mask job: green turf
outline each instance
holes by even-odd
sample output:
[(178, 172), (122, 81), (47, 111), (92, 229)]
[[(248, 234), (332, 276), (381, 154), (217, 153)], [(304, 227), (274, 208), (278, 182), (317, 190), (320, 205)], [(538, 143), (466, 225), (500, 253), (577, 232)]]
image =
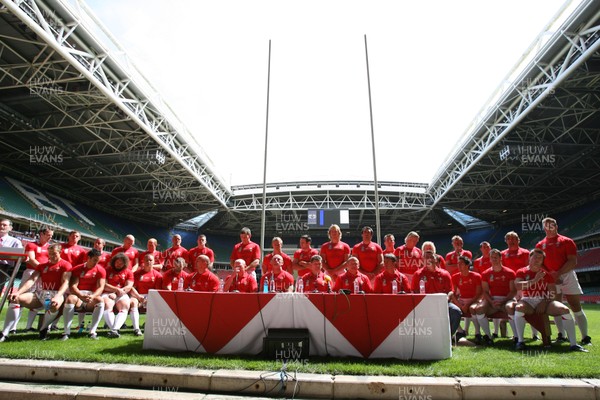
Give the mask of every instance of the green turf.
[[(590, 353), (572, 353), (568, 351), (568, 344), (554, 345), (549, 349), (543, 348), (541, 342), (530, 342), (526, 352), (514, 352), (512, 341), (508, 339), (499, 339), (493, 347), (454, 347), (452, 359), (437, 361), (403, 361), (394, 359), (376, 360), (367, 360), (352, 358), (311, 357), (288, 365), (288, 370), (301, 372), (355, 375), (463, 376), (491, 376), (510, 377), (519, 376), (585, 378), (597, 377), (600, 368), (599, 345), (587, 347)], [(36, 333), (10, 335), (8, 342), (0, 343), (0, 357), (11, 358), (43, 359), (188, 367), (207, 369), (279, 370), (282, 365), (280, 361), (262, 359), (258, 357), (226, 356), (216, 356), (194, 353), (183, 353), (171, 354), (164, 352), (142, 350), (143, 337), (134, 337), (131, 330), (124, 329), (120, 339), (107, 339), (105, 330), (99, 330), (100, 340), (96, 341), (75, 335), (66, 342), (59, 341), (60, 333), (53, 332), (49, 341), (41, 342)], [(584, 305), (588, 317), (590, 336), (600, 339), (600, 305)]]

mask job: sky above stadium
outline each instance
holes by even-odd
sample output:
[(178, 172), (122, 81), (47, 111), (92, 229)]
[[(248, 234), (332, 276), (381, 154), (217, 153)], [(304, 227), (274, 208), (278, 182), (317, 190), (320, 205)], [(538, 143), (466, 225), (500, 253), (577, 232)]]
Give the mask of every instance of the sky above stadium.
[(563, 4), (564, 0), (359, 1), (205, 0), (87, 0), (87, 4), (111, 32), (205, 150), (227, 185), (262, 183), (266, 121), (268, 46), (272, 42), (267, 182), (285, 182), (301, 180), (374, 180), (364, 35), (367, 35), (377, 171), (378, 181), (430, 182), (449, 152), (517, 61)]

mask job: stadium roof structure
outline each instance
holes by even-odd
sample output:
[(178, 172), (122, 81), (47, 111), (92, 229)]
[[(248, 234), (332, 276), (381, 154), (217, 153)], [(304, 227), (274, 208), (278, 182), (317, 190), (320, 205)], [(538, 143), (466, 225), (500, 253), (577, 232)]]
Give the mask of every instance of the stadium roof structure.
[[(263, 184), (227, 187), (206, 152), (130, 61), (105, 29), (85, 11), (82, 3), (54, 0), (0, 0), (0, 141), (1, 172), (101, 209), (137, 220), (171, 227), (208, 212), (216, 214), (201, 227), (206, 232), (237, 233), (241, 226), (259, 228), (263, 209)], [(279, 234), (276, 225), (282, 214), (303, 219), (307, 209), (349, 209), (352, 228), (375, 224), (375, 209), (379, 208), (381, 232), (436, 232), (472, 229), (489, 223), (502, 225), (519, 221), (527, 215), (565, 210), (600, 197), (600, 0), (584, 0), (558, 25), (550, 23), (492, 97), (441, 166), (431, 183), (378, 182), (376, 203), (374, 182), (330, 181), (272, 183), (266, 184), (266, 235)], [(473, 216), (458, 221), (449, 214)]]

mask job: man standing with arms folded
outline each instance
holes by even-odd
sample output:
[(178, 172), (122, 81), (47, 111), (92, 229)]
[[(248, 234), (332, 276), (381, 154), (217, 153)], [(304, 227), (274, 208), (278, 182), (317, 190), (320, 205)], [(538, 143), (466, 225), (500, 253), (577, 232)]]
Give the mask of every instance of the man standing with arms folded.
[(243, 259), (247, 265), (246, 271), (255, 276), (255, 269), (259, 266), (261, 255), (261, 250), (259, 245), (251, 241), (251, 231), (248, 227), (243, 227), (240, 232), (240, 243), (235, 245), (230, 257), (230, 266), (233, 268), (237, 259)]
[(188, 251), (182, 245), (181, 247), (182, 239), (179, 234), (175, 234), (172, 238), (172, 247), (171, 247), (165, 251), (163, 271), (167, 271), (174, 267), (174, 263), (176, 259), (180, 258), (184, 258), (184, 260), (188, 260)]
[(446, 263), (445, 269), (449, 272), (451, 276), (457, 272), (458, 272), (458, 257), (463, 256), (468, 258), (472, 260), (472, 254), (469, 250), (463, 250), (464, 242), (461, 236), (456, 235), (452, 237), (452, 244), (454, 251), (448, 252), (445, 259)]
[(138, 254), (138, 250), (133, 247), (135, 243), (135, 239), (133, 235), (129, 234), (124, 238), (123, 245), (115, 248), (111, 253), (111, 258), (120, 253), (124, 253), (129, 260), (128, 267), (133, 273), (137, 270), (139, 265)]
[[(561, 303), (563, 294), (564, 295), (574, 315), (582, 336), (582, 344), (587, 345), (591, 344), (591, 338), (588, 334), (588, 323), (587, 318), (581, 307), (580, 296), (583, 293), (579, 284), (577, 276), (574, 270), (577, 263), (577, 249), (573, 240), (565, 236), (558, 234), (558, 225), (555, 219), (547, 217), (542, 222), (546, 235), (544, 239), (537, 243), (536, 248), (543, 250), (546, 256), (544, 262), (545, 267), (549, 270), (556, 283), (556, 300)], [(557, 341), (566, 341), (566, 334), (562, 322), (562, 318), (559, 316), (554, 318), (559, 333)]]
[(302, 235), (299, 241), (300, 249), (294, 252), (293, 263), (293, 268), (298, 271), (298, 276), (300, 277), (311, 271), (310, 267), (311, 259), (314, 255), (318, 255), (318, 250), (311, 247), (311, 243), (312, 239), (309, 235)]
[(416, 246), (420, 238), (418, 232), (410, 231), (405, 238), (405, 244), (397, 248), (394, 253), (398, 260), (398, 270), (405, 275), (410, 282), (412, 281), (412, 277), (417, 270), (422, 266), (422, 251)]
[(362, 241), (354, 246), (352, 250), (352, 255), (357, 258), (359, 262), (360, 272), (366, 275), (371, 281), (383, 270), (383, 250), (378, 244), (372, 241), (373, 232), (372, 227), (366, 226), (362, 228)]
[(336, 276), (344, 271), (345, 266), (351, 252), (350, 246), (346, 243), (341, 241), (342, 235), (341, 229), (338, 225), (334, 224), (328, 229), (328, 234), (330, 241), (322, 245), (320, 250), (320, 254), (322, 258), (323, 268), (327, 274), (331, 276), (335, 280)]
[(199, 234), (197, 238), (197, 246), (193, 248), (188, 251), (188, 265), (190, 269), (193, 269), (195, 265), (195, 261), (199, 255), (205, 255), (210, 258), (211, 265), (215, 260), (215, 256), (213, 250), (206, 246), (207, 242), (206, 234)]
[(283, 252), (282, 248), (283, 244), (283, 240), (279, 237), (273, 237), (272, 242), (273, 252), (265, 256), (263, 260), (262, 269), (262, 273), (263, 275), (271, 271), (271, 260), (274, 255), (280, 255), (283, 259), (283, 268), (286, 272), (291, 273), (293, 272), (292, 263), (292, 259), (287, 254)]

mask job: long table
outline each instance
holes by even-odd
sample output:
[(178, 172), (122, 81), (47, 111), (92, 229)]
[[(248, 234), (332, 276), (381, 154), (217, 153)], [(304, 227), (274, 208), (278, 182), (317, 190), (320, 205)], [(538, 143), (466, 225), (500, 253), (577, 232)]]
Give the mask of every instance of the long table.
[(356, 295), (313, 293), (215, 293), (151, 290), (148, 296), (143, 348), (147, 349), (201, 352), (216, 354), (260, 354), (263, 349), (263, 340), (270, 328), (308, 328), (310, 343), (310, 355), (324, 356), (432, 360), (449, 358), (452, 354), (447, 303), (447, 297), (443, 294), (422, 295), (418, 294), (381, 295), (377, 294)]

